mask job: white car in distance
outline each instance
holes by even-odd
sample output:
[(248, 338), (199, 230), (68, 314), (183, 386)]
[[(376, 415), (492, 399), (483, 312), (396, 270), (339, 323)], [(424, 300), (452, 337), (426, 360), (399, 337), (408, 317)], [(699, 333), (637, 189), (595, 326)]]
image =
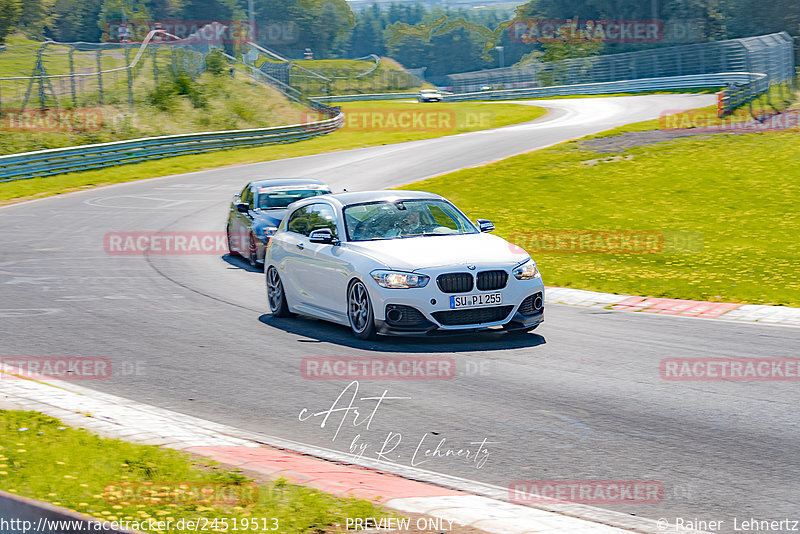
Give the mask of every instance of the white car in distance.
[(443, 100), (443, 96), (439, 90), (433, 89), (423, 89), (419, 91), (417, 96), (418, 102), (422, 103), (425, 102), (440, 102)]
[(287, 214), (270, 241), (264, 256), (268, 302), (273, 316), (283, 317), (298, 313), (349, 326), (356, 337), (368, 340), (378, 334), (425, 335), (440, 333), (461, 333), (492, 329), (521, 332), (531, 331), (544, 320), (544, 286), (535, 262), (525, 250), (489, 233), (495, 228), (490, 221), (479, 219), (474, 223), (445, 198), (431, 193), (410, 191), (377, 191), (332, 194), (301, 200), (289, 206)]

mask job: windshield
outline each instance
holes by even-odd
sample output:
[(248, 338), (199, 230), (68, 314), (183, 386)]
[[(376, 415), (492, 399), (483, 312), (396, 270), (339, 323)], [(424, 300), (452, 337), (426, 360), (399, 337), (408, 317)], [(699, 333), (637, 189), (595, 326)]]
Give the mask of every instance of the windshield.
[(331, 191), (324, 189), (314, 188), (316, 189), (300, 188), (298, 189), (263, 189), (259, 190), (257, 198), (256, 205), (259, 209), (284, 209), (290, 204), (298, 200), (306, 198), (330, 193)]
[(352, 205), (344, 208), (344, 214), (348, 240), (353, 241), (380, 240), (421, 236), (453, 235), (479, 233), (472, 222), (450, 203), (440, 200), (407, 200), (392, 202), (386, 201)]

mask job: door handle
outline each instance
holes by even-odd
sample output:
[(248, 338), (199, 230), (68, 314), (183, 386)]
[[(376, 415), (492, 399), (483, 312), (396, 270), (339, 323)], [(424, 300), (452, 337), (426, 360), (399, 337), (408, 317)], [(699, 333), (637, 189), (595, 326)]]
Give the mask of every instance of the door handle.
[(304, 244), (302, 243), (298, 243), (297, 245), (296, 243), (296, 247), (301, 250), (304, 249)]

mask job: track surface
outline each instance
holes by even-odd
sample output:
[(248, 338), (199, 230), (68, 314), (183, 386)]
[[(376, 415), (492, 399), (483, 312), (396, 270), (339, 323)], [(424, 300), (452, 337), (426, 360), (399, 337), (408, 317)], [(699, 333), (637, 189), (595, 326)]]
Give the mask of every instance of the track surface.
[[(104, 253), (103, 236), (110, 231), (222, 231), (231, 195), (253, 177), (313, 176), (350, 190), (386, 187), (512, 155), (626, 123), (659, 117), (660, 112), (709, 105), (714, 97), (677, 95), (541, 101), (553, 111), (541, 121), (485, 132), (216, 170), (118, 185), (11, 206), (0, 211), (0, 356), (105, 356), (113, 361), (115, 377), (82, 385), (200, 417), (317, 446), (348, 451), (355, 436), (368, 445), (364, 455), (374, 458), (389, 434), (400, 440), (391, 457), (401, 465), (410, 465), (419, 441), (423, 441), (415, 466), (505, 487), (513, 480), (659, 480), (665, 487), (662, 503), (608, 507), (645, 517), (724, 520), (722, 531), (733, 531), (733, 518), (796, 519), (800, 501), (798, 415), (800, 400), (796, 383), (665, 382), (659, 378), (659, 361), (668, 357), (797, 357), (800, 329), (739, 324), (550, 305), (545, 324), (534, 333), (515, 339), (496, 335), (430, 340), (383, 339), (373, 343), (356, 342), (344, 328), (308, 319), (273, 320), (267, 313), (263, 276), (236, 258), (217, 255), (165, 256), (117, 256)], [(408, 398), (383, 402), (369, 425), (354, 426), (350, 416), (333, 439), (342, 414), (334, 414), (323, 429), (320, 417), (299, 421), (301, 409), (317, 412), (330, 408), (347, 383), (336, 381), (308, 381), (300, 376), (300, 359), (311, 356), (398, 355), (453, 355), (463, 376), (445, 381), (362, 382), (357, 397), (391, 396)], [(456, 457), (424, 457), (441, 440), (458, 449), (486, 439), (489, 456), (483, 467)], [(376, 402), (355, 400), (364, 412), (371, 412)]]

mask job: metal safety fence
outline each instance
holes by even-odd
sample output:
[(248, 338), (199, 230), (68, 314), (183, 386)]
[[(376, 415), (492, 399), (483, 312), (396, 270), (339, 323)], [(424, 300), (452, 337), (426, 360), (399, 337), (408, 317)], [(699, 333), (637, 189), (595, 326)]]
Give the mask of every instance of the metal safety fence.
[(170, 76), (185, 73), (194, 78), (204, 70), (208, 46), (182, 42), (164, 42), (154, 35), (142, 43), (59, 43), (50, 41), (33, 45), (6, 46), (0, 53), (0, 114), (9, 109), (44, 109), (93, 107), (107, 105), (126, 104), (132, 108), (135, 102), (144, 101), (147, 96)]
[(476, 92), (487, 85), (492, 89), (501, 89), (586, 84), (639, 79), (658, 78), (728, 72), (743, 72), (766, 75), (767, 86), (788, 81), (794, 78), (794, 61), (793, 40), (786, 32), (761, 36), (653, 49), (641, 51), (564, 60), (550, 63), (532, 63), (522, 68), (512, 67), (454, 74), (448, 75), (453, 93)]
[(258, 67), (260, 71), (309, 96), (323, 96), (353, 93), (370, 93), (400, 91), (422, 87), (423, 82), (421, 78), (389, 60), (373, 54), (363, 57), (332, 62), (311, 60), (292, 61), (254, 43), (245, 43), (251, 48), (244, 56), (244, 62)]

